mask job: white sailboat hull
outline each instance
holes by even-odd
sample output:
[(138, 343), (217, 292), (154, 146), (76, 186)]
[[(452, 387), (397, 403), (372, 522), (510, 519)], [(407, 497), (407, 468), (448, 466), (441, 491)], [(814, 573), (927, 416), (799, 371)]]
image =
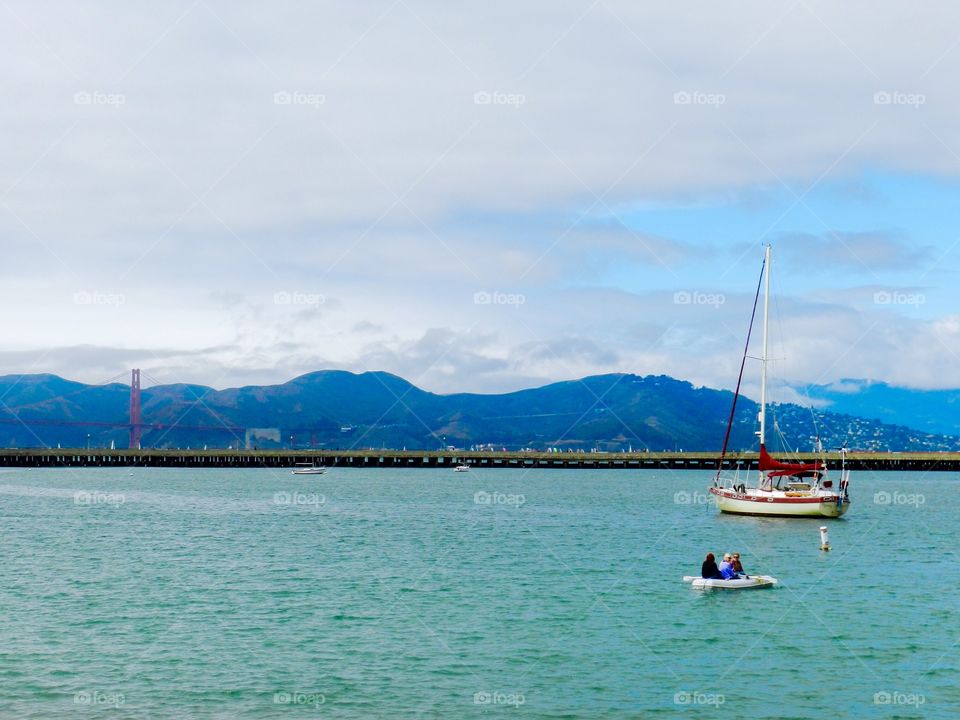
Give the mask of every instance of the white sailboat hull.
[(743, 494), (720, 488), (710, 488), (710, 492), (714, 495), (717, 506), (723, 512), (732, 514), (789, 517), (823, 517), (834, 518), (842, 516), (848, 510), (849, 502), (838, 503), (838, 494), (812, 493), (808, 495), (797, 494), (791, 495), (781, 491), (765, 491), (748, 487)]

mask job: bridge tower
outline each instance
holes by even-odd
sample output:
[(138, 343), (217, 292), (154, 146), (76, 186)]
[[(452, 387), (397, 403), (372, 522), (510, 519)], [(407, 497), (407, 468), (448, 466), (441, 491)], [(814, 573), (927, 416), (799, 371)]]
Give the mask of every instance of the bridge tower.
[(137, 450), (140, 446), (142, 422), (141, 411), (141, 395), (140, 372), (139, 368), (131, 370), (131, 384), (129, 414), (129, 447)]

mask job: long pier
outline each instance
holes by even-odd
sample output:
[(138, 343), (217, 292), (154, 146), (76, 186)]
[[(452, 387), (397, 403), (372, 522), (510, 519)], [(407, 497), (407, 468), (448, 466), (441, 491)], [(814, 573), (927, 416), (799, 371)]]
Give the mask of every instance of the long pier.
[[(365, 468), (427, 468), (450, 469), (461, 463), (476, 468), (598, 469), (623, 470), (661, 469), (690, 470), (716, 470), (720, 452), (677, 452), (583, 453), (370, 450), (287, 450), (279, 451), (212, 449), (206, 450), (174, 449), (57, 449), (0, 449), (0, 467), (163, 467), (186, 468), (290, 468), (303, 463), (315, 463), (330, 467)], [(921, 470), (960, 471), (960, 453), (934, 452), (847, 452), (846, 467), (853, 470)], [(726, 454), (724, 468), (756, 468), (758, 456), (755, 452)], [(838, 468), (841, 462), (840, 453), (826, 453), (828, 468)], [(819, 458), (811, 453), (791, 454), (790, 459), (811, 462)]]

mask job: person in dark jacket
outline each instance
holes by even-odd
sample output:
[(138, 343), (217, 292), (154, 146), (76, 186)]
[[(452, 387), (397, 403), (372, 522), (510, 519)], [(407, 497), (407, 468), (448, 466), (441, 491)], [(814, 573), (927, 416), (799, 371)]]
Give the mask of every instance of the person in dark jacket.
[(702, 578), (707, 579), (723, 579), (717, 564), (713, 553), (708, 553), (705, 560), (702, 565), (701, 574)]

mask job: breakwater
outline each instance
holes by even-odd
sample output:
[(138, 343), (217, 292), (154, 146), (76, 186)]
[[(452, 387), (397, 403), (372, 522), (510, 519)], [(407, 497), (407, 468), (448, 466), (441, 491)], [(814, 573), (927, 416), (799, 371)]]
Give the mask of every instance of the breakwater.
[[(716, 470), (720, 452), (561, 453), (374, 450), (287, 450), (283, 451), (214, 449), (202, 450), (180, 449), (57, 449), (0, 449), (0, 467), (91, 467), (270, 468), (290, 468), (303, 463), (314, 463), (330, 467), (397, 468), (401, 467), (451, 469), (460, 463), (476, 468), (533, 468), (637, 470), (643, 469)], [(960, 470), (960, 453), (914, 452), (847, 452), (846, 466), (853, 470)], [(726, 469), (756, 467), (757, 452), (727, 453), (723, 464)], [(831, 469), (840, 467), (840, 453), (826, 453), (826, 461)], [(813, 453), (792, 454), (790, 458), (808, 462), (818, 459)]]

